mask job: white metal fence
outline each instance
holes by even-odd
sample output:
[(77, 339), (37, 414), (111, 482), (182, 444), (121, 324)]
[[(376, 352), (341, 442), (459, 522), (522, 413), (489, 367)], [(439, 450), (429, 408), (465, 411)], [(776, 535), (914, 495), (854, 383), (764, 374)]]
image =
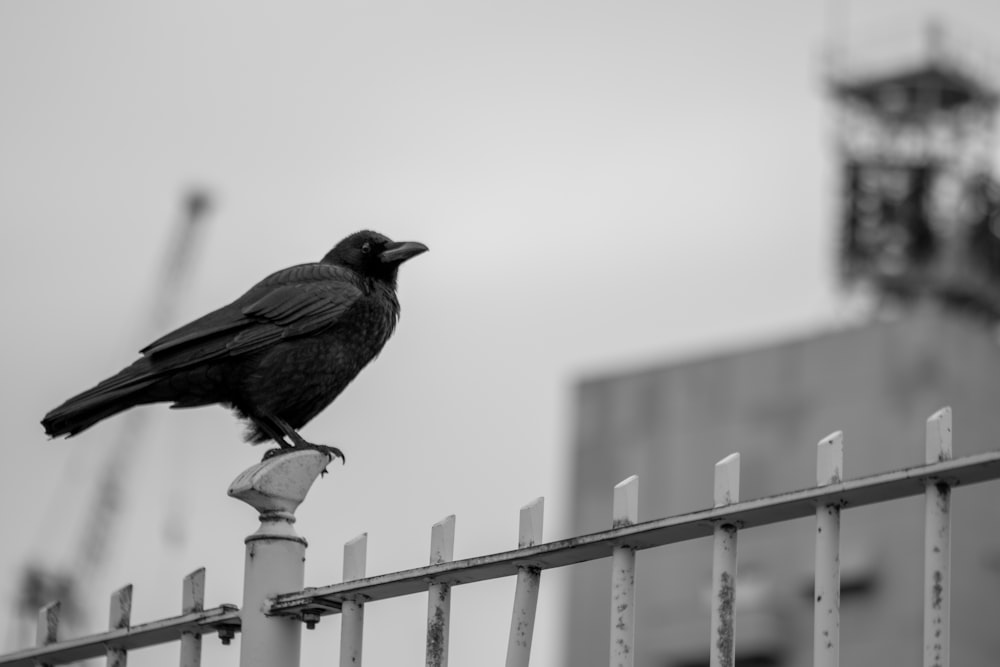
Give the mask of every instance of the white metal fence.
[(60, 609), (56, 602), (40, 610), (36, 647), (0, 657), (0, 666), (57, 665), (105, 655), (109, 666), (124, 667), (128, 650), (178, 640), (181, 667), (200, 666), (201, 635), (216, 632), (226, 644), (241, 631), (240, 667), (298, 667), (302, 624), (312, 629), (322, 616), (341, 614), (340, 665), (361, 666), (365, 606), (377, 601), (422, 592), (428, 593), (426, 665), (447, 666), (451, 587), (510, 575), (516, 579), (506, 663), (507, 667), (528, 666), (541, 571), (611, 556), (612, 574), (610, 665), (626, 667), (635, 664), (635, 551), (710, 536), (714, 538), (711, 628), (706, 628), (711, 665), (732, 667), (736, 653), (733, 623), (739, 531), (810, 516), (816, 517), (816, 543), (814, 613), (814, 665), (828, 667), (839, 665), (840, 589), (839, 536), (842, 510), (921, 494), (926, 497), (924, 555), (924, 666), (946, 667), (949, 662), (950, 559), (950, 494), (953, 487), (1000, 479), (1000, 451), (952, 459), (950, 408), (943, 408), (927, 420), (925, 465), (843, 481), (843, 439), (839, 431), (818, 442), (816, 487), (748, 501), (739, 501), (740, 454), (732, 454), (715, 464), (714, 508), (638, 523), (638, 480), (634, 475), (614, 487), (612, 526), (605, 531), (548, 543), (542, 542), (543, 500), (539, 498), (521, 508), (518, 549), (456, 561), (453, 556), (455, 522), (453, 515), (432, 526), (430, 564), (420, 568), (365, 577), (366, 534), (345, 544), (343, 582), (316, 588), (302, 588), (305, 541), (293, 531), (294, 512), (327, 462), (323, 454), (303, 451), (272, 458), (242, 473), (229, 492), (260, 511), (261, 528), (247, 539), (243, 609), (230, 605), (203, 609), (204, 570), (185, 577), (182, 615), (139, 625), (130, 625), (131, 585), (112, 595), (109, 631), (95, 635), (56, 641)]

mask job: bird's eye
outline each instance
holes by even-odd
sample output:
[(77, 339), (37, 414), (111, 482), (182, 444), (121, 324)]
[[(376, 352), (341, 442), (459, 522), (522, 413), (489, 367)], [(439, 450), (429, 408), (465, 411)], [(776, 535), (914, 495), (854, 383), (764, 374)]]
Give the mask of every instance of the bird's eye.
[(362, 247), (361, 249), (362, 253), (366, 254), (370, 254), (372, 251), (372, 246), (370, 242), (365, 242)]

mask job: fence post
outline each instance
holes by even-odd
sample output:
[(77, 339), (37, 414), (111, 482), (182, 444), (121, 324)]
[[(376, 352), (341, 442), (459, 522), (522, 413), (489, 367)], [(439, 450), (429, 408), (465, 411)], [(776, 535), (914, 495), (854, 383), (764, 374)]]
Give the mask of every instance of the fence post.
[[(426, 667), (448, 667), (448, 648), (450, 617), (450, 584), (442, 582), (430, 584), (428, 588), (428, 611), (425, 661)], [(430, 565), (446, 562), (453, 560), (455, 528), (455, 515), (450, 515), (432, 526)]]
[[(713, 548), (713, 573), (712, 578), (710, 666), (715, 667), (732, 667), (735, 663), (735, 642), (734, 623), (737, 565), (737, 526), (730, 524), (715, 525)], [(719, 461), (715, 467), (714, 490), (714, 507), (722, 507), (739, 501), (740, 453), (733, 453)]]
[[(361, 665), (363, 642), (364, 608), (363, 598), (353, 600), (345, 600), (342, 605), (341, 621), (340, 666), (345, 667)], [(344, 582), (364, 578), (366, 571), (367, 533), (363, 533), (344, 545), (343, 572)]]
[[(46, 605), (40, 609), (38, 616), (38, 620), (36, 632), (36, 645), (40, 647), (52, 644), (58, 641), (58, 632), (60, 617), (61, 604), (58, 600)], [(50, 663), (42, 662), (38, 662), (36, 667), (50, 667)]]
[[(529, 663), (540, 582), (540, 569), (531, 567), (519, 567), (516, 581), (514, 603), (507, 650), (506, 667), (527, 667)], [(542, 531), (544, 499), (540, 497), (522, 507), (520, 512), (518, 548), (526, 548), (542, 542)]]
[[(836, 504), (818, 506), (816, 511), (817, 523), (815, 548), (814, 601), (814, 652), (813, 667), (840, 667), (840, 565), (839, 556), (841, 507)], [(843, 433), (838, 431), (819, 441), (817, 448), (817, 486), (841, 483), (843, 476)]]
[[(182, 614), (204, 611), (205, 573), (205, 568), (199, 568), (185, 577), (183, 581), (182, 592)], [(181, 634), (180, 645), (180, 667), (200, 667), (201, 662), (202, 634), (186, 632)]]
[(242, 472), (231, 485), (227, 494), (247, 503), (259, 512), (260, 528), (245, 539), (246, 549), (243, 602), (241, 608), (241, 630), (240, 667), (298, 667), (300, 660), (302, 626), (298, 619), (265, 616), (262, 605), (269, 596), (299, 590), (303, 587), (306, 540), (294, 531), (294, 512), (306, 496), (313, 483), (330, 461), (329, 455), (316, 450), (305, 449), (278, 454)]
[[(129, 584), (113, 593), (111, 597), (109, 619), (109, 630), (129, 629), (130, 625), (133, 585)], [(106, 661), (107, 667), (127, 667), (127, 653), (125, 649), (108, 647), (106, 651)]]
[[(945, 480), (938, 480), (927, 485), (925, 495), (925, 524), (924, 639), (924, 667), (948, 667), (950, 658), (950, 547), (950, 502), (951, 488)], [(950, 460), (952, 456), (952, 417), (950, 408), (944, 407), (926, 421), (926, 464)]]
[[(612, 571), (611, 628), (610, 661), (611, 667), (630, 667), (634, 664), (635, 632), (635, 550), (627, 545), (615, 545), (612, 551)], [(632, 475), (615, 486), (613, 496), (613, 529), (634, 525), (638, 520), (638, 479), (636, 475)]]

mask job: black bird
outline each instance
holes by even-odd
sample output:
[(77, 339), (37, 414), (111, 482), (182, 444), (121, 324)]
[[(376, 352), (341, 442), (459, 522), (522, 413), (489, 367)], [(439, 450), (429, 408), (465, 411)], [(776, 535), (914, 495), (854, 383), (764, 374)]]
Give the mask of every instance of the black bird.
[(48, 436), (75, 435), (102, 420), (137, 405), (169, 401), (175, 409), (219, 403), (234, 410), (248, 425), (246, 441), (257, 444), (272, 439), (283, 449), (297, 447), (316, 448), (344, 459), (339, 449), (308, 443), (297, 431), (333, 401), (384, 346), (394, 330), (400, 312), (395, 290), (399, 265), (429, 248), (418, 242), (394, 242), (377, 232), (361, 231), (344, 238), (320, 262), (297, 265), (272, 274), (231, 303), (161, 337), (141, 350), (141, 358), (115, 375), (58, 406), (41, 421)]

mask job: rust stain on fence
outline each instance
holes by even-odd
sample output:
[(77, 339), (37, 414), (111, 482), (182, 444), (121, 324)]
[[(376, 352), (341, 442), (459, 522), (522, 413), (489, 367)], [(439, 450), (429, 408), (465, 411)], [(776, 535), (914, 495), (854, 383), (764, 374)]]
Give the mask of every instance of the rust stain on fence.
[[(446, 647), (445, 634), (447, 623), (443, 607), (438, 606), (435, 610), (432, 618), (428, 626), (427, 641), (426, 645), (427, 665), (443, 665)], [(440, 596), (440, 602), (444, 603), (445, 597), (443, 589)]]
[(939, 511), (946, 514), (950, 508), (950, 497), (951, 487), (946, 483), (941, 482), (934, 485), (938, 493), (936, 495), (936, 501)]
[[(515, 640), (518, 646), (525, 647), (529, 647), (533, 633), (534, 613), (534, 608), (530, 608), (522, 606), (517, 609), (517, 617), (515, 629)], [(530, 576), (527, 579), (527, 590), (531, 593), (537, 595), (537, 583), (541, 570), (538, 568), (525, 568), (525, 572)]]
[[(941, 607), (943, 590), (942, 580), (943, 578), (940, 570), (935, 570), (933, 574), (932, 599), (932, 607), (939, 610)], [(940, 622), (940, 619), (936, 619), (936, 622)]]
[(716, 639), (716, 644), (721, 660), (721, 664), (732, 665), (734, 648), (733, 621), (735, 589), (733, 578), (728, 572), (723, 572), (720, 579), (719, 600), (719, 608), (720, 622)]

